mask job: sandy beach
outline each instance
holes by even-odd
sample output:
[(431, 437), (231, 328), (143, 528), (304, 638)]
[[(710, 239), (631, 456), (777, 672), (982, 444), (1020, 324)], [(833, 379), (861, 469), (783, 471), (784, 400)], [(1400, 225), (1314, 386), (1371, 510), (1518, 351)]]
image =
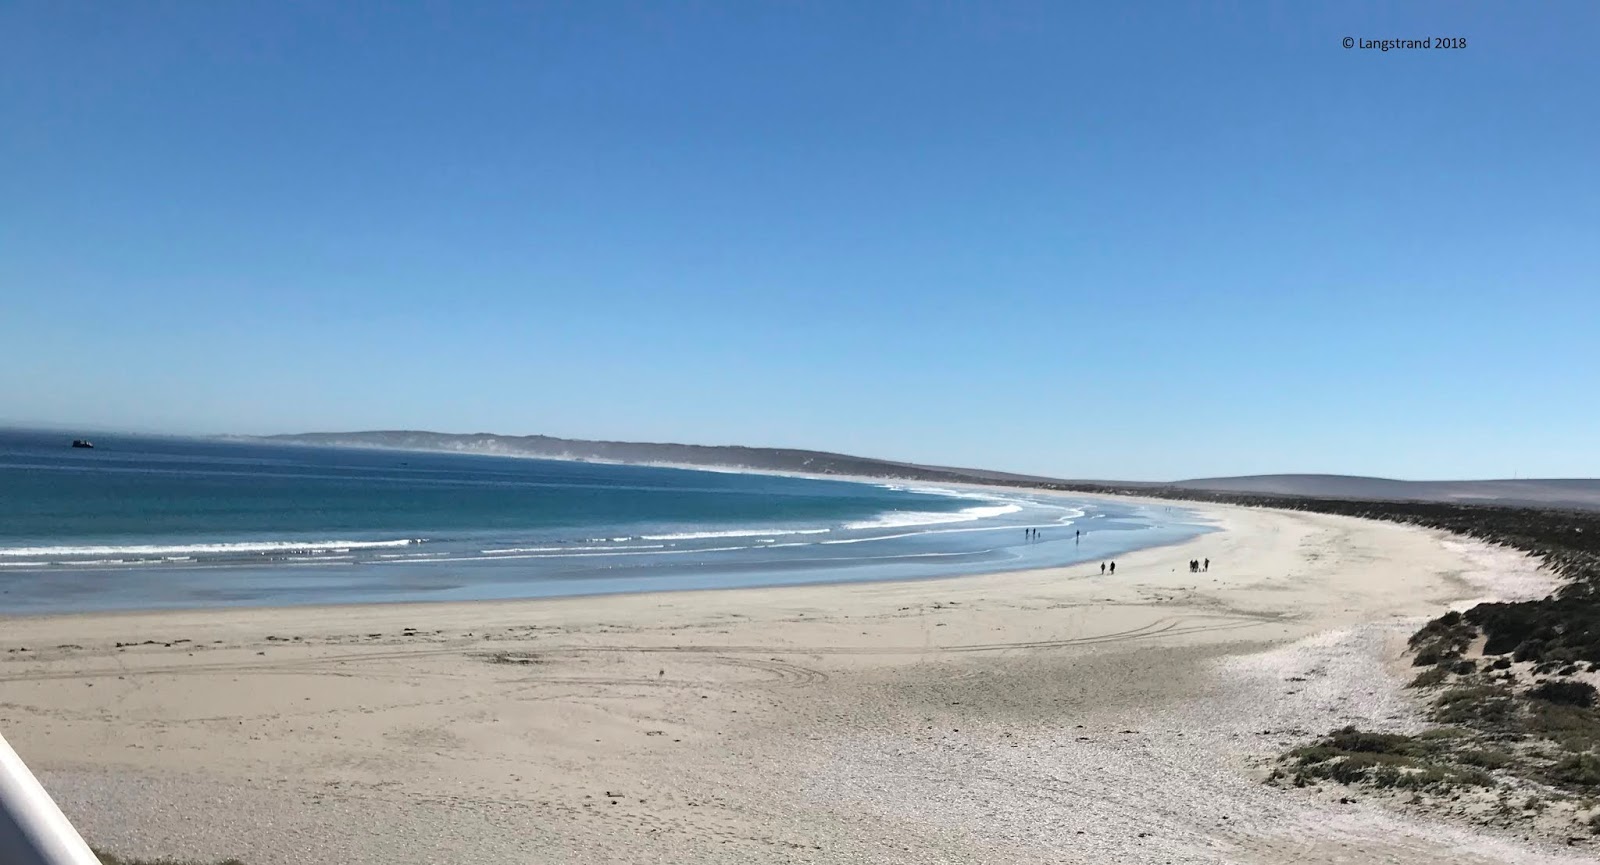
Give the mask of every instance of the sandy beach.
[[(572, 862), (1025, 862), (1454, 863), (1591, 861), (1590, 855), (1317, 794), (1262, 785), (1272, 755), (1343, 723), (1403, 730), (1418, 724), (1399, 651), (1418, 620), (1476, 599), (1542, 595), (1550, 582), (1526, 557), (1414, 528), (1319, 514), (1189, 504), (1223, 531), (1119, 559), (1114, 577), (1090, 566), (929, 581), (636, 595), (542, 601), (139, 613), (0, 619), (0, 727), (92, 844), (118, 854), (277, 863)], [(1210, 572), (1189, 573), (1188, 560), (1210, 558)]]

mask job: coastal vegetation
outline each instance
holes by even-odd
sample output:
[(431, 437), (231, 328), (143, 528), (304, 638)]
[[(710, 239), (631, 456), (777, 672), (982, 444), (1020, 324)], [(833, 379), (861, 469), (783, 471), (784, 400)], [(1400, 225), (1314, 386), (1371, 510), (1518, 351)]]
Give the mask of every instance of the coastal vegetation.
[(1268, 781), (1302, 787), (1326, 781), (1378, 791), (1405, 791), (1413, 805), (1441, 799), (1456, 802), (1473, 793), (1495, 806), (1461, 811), (1483, 823), (1512, 827), (1558, 811), (1572, 827), (1600, 835), (1600, 696), (1594, 684), (1600, 671), (1600, 512), (1407, 501), (1361, 501), (1206, 492), (1175, 488), (1139, 489), (1073, 485), (1073, 491), (1118, 493), (1340, 514), (1438, 529), (1519, 550), (1540, 560), (1562, 580), (1555, 592), (1538, 600), (1481, 603), (1465, 611), (1450, 611), (1428, 622), (1409, 638), (1408, 654), (1419, 671), (1410, 685), (1421, 693), (1432, 727), (1416, 735), (1368, 732), (1348, 726), (1282, 755)]

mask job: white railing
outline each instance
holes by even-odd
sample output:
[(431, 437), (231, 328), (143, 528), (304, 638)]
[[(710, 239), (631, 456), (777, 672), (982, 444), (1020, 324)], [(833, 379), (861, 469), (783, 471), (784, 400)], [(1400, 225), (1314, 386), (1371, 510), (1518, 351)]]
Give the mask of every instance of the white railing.
[(99, 865), (98, 859), (11, 746), (0, 735), (0, 863), (7, 865)]

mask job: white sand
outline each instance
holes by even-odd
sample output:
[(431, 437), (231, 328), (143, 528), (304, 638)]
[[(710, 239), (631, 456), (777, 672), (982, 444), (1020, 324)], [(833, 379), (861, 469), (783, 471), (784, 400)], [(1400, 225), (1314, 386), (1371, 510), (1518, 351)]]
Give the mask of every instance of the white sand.
[[(1259, 784), (1264, 756), (1347, 722), (1404, 729), (1417, 720), (1394, 663), (1408, 626), (1465, 599), (1542, 591), (1549, 582), (1522, 557), (1412, 528), (1324, 515), (1196, 505), (1226, 531), (1120, 559), (1114, 579), (1090, 567), (932, 581), (496, 603), (127, 614), (0, 620), (0, 726), (93, 843), (124, 855), (240, 858), (251, 864), (324, 862), (1239, 862), (1448, 863), (1592, 861), (1586, 856), (1395, 813), (1367, 800), (1350, 805)], [(1187, 560), (1211, 558), (1211, 573), (1189, 574)]]

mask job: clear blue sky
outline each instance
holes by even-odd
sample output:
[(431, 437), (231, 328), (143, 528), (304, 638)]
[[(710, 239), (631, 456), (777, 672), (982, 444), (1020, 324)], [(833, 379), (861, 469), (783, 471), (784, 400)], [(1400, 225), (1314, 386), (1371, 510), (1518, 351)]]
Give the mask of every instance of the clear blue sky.
[[(84, 3), (24, 0), (0, 5), (0, 422), (197, 433), (406, 428), (804, 447), (1058, 475), (1154, 479), (1265, 472), (1327, 471), (1418, 478), (1600, 475), (1600, 5), (1592, 2), (1170, 4), (750, 3)], [(1465, 50), (1344, 50), (1344, 38), (1466, 37)]]

